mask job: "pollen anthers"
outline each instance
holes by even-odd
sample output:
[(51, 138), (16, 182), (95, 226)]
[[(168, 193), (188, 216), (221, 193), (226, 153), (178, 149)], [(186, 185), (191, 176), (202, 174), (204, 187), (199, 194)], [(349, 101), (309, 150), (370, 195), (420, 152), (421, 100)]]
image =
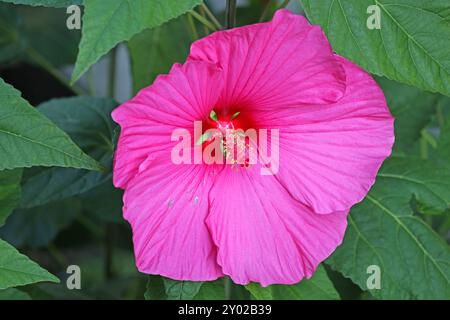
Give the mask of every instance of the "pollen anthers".
[(250, 158), (255, 150), (251, 143), (252, 137), (248, 135), (248, 129), (246, 133), (242, 128), (236, 128), (235, 124), (233, 120), (239, 116), (240, 112), (236, 112), (227, 120), (220, 119), (214, 110), (210, 114), (210, 118), (214, 121), (217, 131), (211, 136), (211, 140), (218, 140), (220, 145), (220, 149), (225, 159), (225, 164), (230, 164), (234, 167), (239, 166), (247, 168), (252, 164)]

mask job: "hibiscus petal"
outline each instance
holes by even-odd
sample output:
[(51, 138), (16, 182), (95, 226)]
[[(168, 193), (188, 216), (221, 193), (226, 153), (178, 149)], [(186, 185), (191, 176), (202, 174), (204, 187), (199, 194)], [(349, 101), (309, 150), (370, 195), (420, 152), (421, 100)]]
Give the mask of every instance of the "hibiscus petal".
[(339, 100), (345, 91), (345, 74), (341, 66), (335, 59), (330, 46), (324, 34), (319, 27), (310, 25), (304, 17), (293, 14), (286, 9), (277, 11), (272, 22), (252, 25), (215, 33), (194, 43), (191, 48), (189, 60), (198, 60), (207, 61), (218, 64), (223, 70), (224, 89), (219, 102), (218, 108), (251, 108), (264, 106), (274, 109), (280, 106), (293, 105), (304, 103), (327, 103)]
[(220, 70), (214, 65), (204, 62), (188, 62), (183, 65), (175, 64), (169, 74), (159, 76), (152, 85), (140, 91), (137, 96), (123, 104), (113, 111), (112, 117), (121, 127), (121, 132), (114, 163), (114, 186), (125, 188), (129, 180), (136, 175), (139, 165), (153, 152), (172, 148), (175, 143), (171, 141), (171, 133), (178, 128), (185, 128), (192, 131), (194, 121), (203, 119), (208, 116), (219, 96), (221, 85)]
[(178, 280), (207, 281), (216, 279), (223, 275), (221, 270), (216, 261), (216, 248), (213, 244), (205, 222), (209, 207), (207, 196), (212, 183), (213, 172), (218, 169), (214, 166), (194, 165), (173, 165), (166, 151), (155, 158), (149, 157), (141, 166), (141, 170), (130, 182), (124, 196), (124, 217), (132, 225), (134, 249), (138, 268), (141, 272), (149, 274), (158, 274)]
[(366, 72), (344, 58), (338, 57), (347, 72), (347, 88), (345, 96), (336, 103), (324, 106), (311, 105), (292, 109), (280, 109), (277, 113), (259, 112), (256, 116), (256, 122), (263, 127), (280, 128), (280, 162), (277, 176), (294, 197), (318, 213), (326, 213), (345, 210), (363, 199), (375, 181), (376, 175), (383, 161), (390, 155), (394, 139), (393, 119), (388, 109), (383, 93), (374, 80)]
[(254, 165), (248, 169), (227, 167), (217, 175), (210, 193), (210, 213), (206, 221), (218, 250), (217, 260), (225, 274), (229, 275), (235, 283), (246, 284), (251, 281), (259, 282), (264, 286), (276, 283), (281, 284), (292, 284), (298, 282), (304, 277), (310, 278), (320, 262), (329, 256), (342, 241), (346, 226), (346, 212), (342, 212), (325, 215), (316, 215), (308, 208), (292, 198), (274, 176), (260, 176), (260, 165)]

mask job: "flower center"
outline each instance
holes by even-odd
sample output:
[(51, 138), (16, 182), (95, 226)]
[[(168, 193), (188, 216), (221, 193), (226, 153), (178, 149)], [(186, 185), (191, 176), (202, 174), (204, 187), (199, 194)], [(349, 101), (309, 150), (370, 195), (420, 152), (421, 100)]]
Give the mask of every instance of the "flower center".
[(210, 138), (212, 139), (220, 139), (220, 149), (227, 164), (238, 165), (248, 167), (250, 163), (250, 153), (254, 150), (243, 128), (245, 123), (244, 118), (240, 117), (239, 118), (240, 112), (235, 112), (230, 116), (217, 116), (216, 112), (213, 110), (210, 115), (210, 126), (218, 130), (218, 132)]

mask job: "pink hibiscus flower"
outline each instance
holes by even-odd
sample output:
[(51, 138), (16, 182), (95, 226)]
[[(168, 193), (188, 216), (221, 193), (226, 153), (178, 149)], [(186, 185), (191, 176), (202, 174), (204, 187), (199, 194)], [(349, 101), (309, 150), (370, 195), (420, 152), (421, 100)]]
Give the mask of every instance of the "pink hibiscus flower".
[[(343, 240), (349, 208), (363, 199), (374, 182), (378, 170), (385, 158), (389, 156), (394, 139), (392, 118), (381, 90), (370, 76), (356, 65), (334, 54), (320, 27), (310, 25), (307, 20), (286, 10), (279, 10), (272, 21), (215, 33), (194, 43), (186, 63), (174, 65), (169, 74), (159, 76), (153, 84), (139, 92), (137, 96), (114, 110), (113, 119), (122, 126), (114, 164), (114, 185), (124, 189), (124, 216), (132, 226), (137, 267), (143, 273), (158, 274), (177, 280), (205, 281), (228, 275), (235, 283), (244, 284), (254, 281), (266, 286), (272, 284), (292, 284), (312, 275), (319, 264), (330, 255)], [(218, 124), (240, 128), (279, 129), (279, 168), (274, 175), (261, 175), (262, 164), (256, 163), (249, 166), (235, 166), (228, 164), (174, 164), (171, 158), (172, 149), (180, 142), (171, 140), (172, 132), (181, 128), (193, 133), (194, 120), (211, 125), (210, 113), (214, 110)]]

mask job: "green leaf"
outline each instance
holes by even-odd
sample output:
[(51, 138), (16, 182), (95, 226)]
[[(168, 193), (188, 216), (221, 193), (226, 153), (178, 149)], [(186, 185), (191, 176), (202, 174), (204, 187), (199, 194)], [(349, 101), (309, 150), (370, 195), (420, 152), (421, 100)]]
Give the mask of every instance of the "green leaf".
[(103, 221), (119, 223), (123, 222), (124, 220), (122, 216), (123, 200), (122, 202), (123, 194), (123, 190), (115, 188), (114, 187), (110, 178), (105, 183), (95, 188), (90, 190), (81, 196), (83, 210), (87, 211), (89, 215)]
[(225, 278), (220, 278), (220, 279), (213, 281), (211, 281), (203, 282), (198, 292), (195, 296), (194, 300), (226, 300), (225, 285)]
[(67, 7), (71, 5), (81, 5), (83, 2), (83, 0), (0, 0), (1, 1), (16, 4), (35, 6), (57, 7)]
[(42, 63), (55, 67), (60, 67), (75, 63), (77, 48), (80, 38), (80, 33), (70, 30), (65, 27), (67, 16), (66, 11), (59, 9), (49, 8), (18, 7), (8, 4), (0, 3), (0, 61), (3, 63), (11, 63), (17, 61), (25, 60), (40, 67)]
[(153, 275), (149, 275), (148, 278), (146, 291), (144, 294), (144, 298), (147, 300), (166, 300), (167, 298), (164, 285), (163, 278), (159, 276)]
[(218, 120), (218, 118), (216, 113), (213, 109), (210, 113), (210, 117), (212, 120), (217, 122)]
[(25, 247), (38, 248), (47, 246), (57, 236), (60, 231), (70, 225), (81, 210), (81, 203), (75, 199), (66, 199), (66, 200), (28, 209), (16, 209), (8, 219), (6, 224), (0, 230), (0, 237), (1, 237), (16, 247)]
[[(98, 161), (105, 167), (110, 168), (112, 160), (114, 148), (112, 141), (115, 124), (111, 118), (111, 112), (118, 104), (112, 100), (104, 98), (82, 97), (75, 97), (52, 100), (40, 105), (38, 110), (57, 125), (60, 129), (67, 133), (74, 142), (79, 146), (90, 156)], [(110, 171), (102, 172), (64, 168), (34, 168), (26, 171), (22, 189), (22, 195), (21, 208), (28, 208), (63, 199), (85, 192), (107, 181), (111, 175)]]
[(296, 285), (271, 285), (267, 287), (262, 287), (256, 283), (252, 283), (246, 286), (246, 287), (255, 298), (259, 300), (281, 300), (285, 299), (290, 300), (335, 300), (340, 299), (339, 295), (329, 278), (323, 266), (319, 265), (319, 266), (313, 276), (309, 279), (304, 279)]
[(199, 291), (203, 283), (204, 282), (183, 281), (179, 281), (173, 280), (166, 278), (163, 279), (166, 294), (168, 300), (192, 300), (196, 295)]
[[(450, 39), (450, 29), (448, 23), (450, 17), (449, 4), (448, 0), (435, 0), (431, 1), (415, 0), (360, 0), (356, 1), (346, 0), (301, 0), (306, 13), (312, 23), (321, 25), (328, 37), (335, 51), (339, 54), (355, 62), (369, 72), (430, 91), (450, 95), (450, 60), (447, 55), (450, 50), (450, 42), (442, 39)], [(377, 5), (380, 11), (381, 19), (381, 28), (370, 30), (367, 26), (367, 21), (370, 16), (367, 12), (368, 6)]]
[(131, 68), (133, 83), (133, 92), (136, 93), (141, 89), (151, 84), (159, 74), (167, 74), (175, 62), (183, 63), (187, 56), (192, 40), (189, 35), (189, 28), (186, 21), (186, 16), (181, 16), (166, 23), (159, 27), (145, 30), (133, 37), (128, 43), (131, 61)]
[(343, 243), (327, 261), (332, 268), (349, 278), (363, 289), (368, 290), (366, 282), (369, 276), (366, 269), (373, 264), (379, 266), (381, 271), (381, 289), (370, 289), (370, 293), (377, 298), (386, 299), (450, 299), (450, 253), (448, 245), (426, 224), (412, 213), (411, 201), (414, 197), (424, 210), (443, 211), (448, 208), (450, 201), (450, 173), (448, 168), (441, 168), (428, 161), (412, 158), (393, 158), (387, 159), (380, 171), (376, 183), (364, 201), (354, 206), (348, 219), (348, 226)]
[(36, 166), (55, 166), (79, 168), (94, 170), (102, 170), (102, 166), (83, 152), (67, 135), (20, 96), (20, 92), (0, 79), (0, 108), (2, 112), (0, 119), (0, 148), (2, 151), (0, 154), (0, 170)]
[(0, 227), (3, 226), (6, 219), (19, 202), (21, 194), (20, 183), (22, 172), (21, 168), (14, 170), (10, 170), (0, 171)]
[(395, 140), (394, 151), (401, 151), (410, 153), (421, 137), (421, 131), (429, 124), (439, 102), (442, 96), (425, 92), (413, 87), (405, 85), (380, 77), (377, 81), (381, 87), (385, 95), (389, 108), (395, 119)]
[(31, 300), (31, 297), (26, 293), (17, 289), (13, 288), (8, 288), (10, 289), (0, 290), (0, 300)]
[(24, 55), (24, 53), (26, 46), (26, 42), (22, 41), (22, 37), (19, 35), (23, 34), (23, 24), (18, 13), (18, 9), (10, 5), (2, 4), (0, 2), (0, 63), (6, 63), (14, 60)]
[(203, 282), (181, 281), (172, 280), (164, 277), (152, 275), (148, 277), (147, 289), (144, 295), (146, 300), (192, 300), (197, 294), (202, 286)]
[(4, 241), (0, 239), (0, 289), (6, 289), (11, 287), (20, 286), (43, 281), (55, 282), (59, 283), (59, 279), (25, 256), (19, 253), (15, 248)]
[(120, 42), (131, 39), (133, 36), (146, 29), (156, 27), (190, 10), (203, 1), (199, 0), (186, 0), (182, 1), (174, 0), (159, 1), (137, 0), (132, 1), (126, 0), (111, 0), (107, 1), (85, 0), (85, 13), (83, 17), (82, 38), (80, 44), (79, 54), (72, 77), (72, 82), (77, 81), (84, 72), (101, 57)]

